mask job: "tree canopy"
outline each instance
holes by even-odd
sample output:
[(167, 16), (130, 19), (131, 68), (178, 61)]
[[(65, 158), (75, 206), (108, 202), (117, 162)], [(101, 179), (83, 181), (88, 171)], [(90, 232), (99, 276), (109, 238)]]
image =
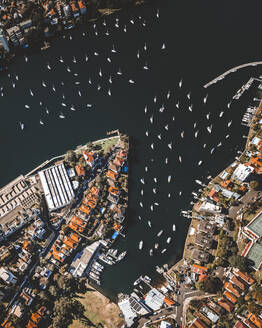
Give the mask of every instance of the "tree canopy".
[(237, 255), (231, 255), (228, 260), (230, 265), (233, 267), (237, 268), (241, 271), (245, 271), (244, 272), (248, 270), (248, 267), (247, 262), (245, 257)]

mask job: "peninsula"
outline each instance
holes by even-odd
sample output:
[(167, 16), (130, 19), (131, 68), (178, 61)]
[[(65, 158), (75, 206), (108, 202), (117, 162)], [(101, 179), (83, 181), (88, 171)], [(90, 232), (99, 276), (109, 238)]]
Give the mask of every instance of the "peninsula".
[[(77, 320), (81, 321), (85, 326), (106, 323), (107, 327), (116, 327), (122, 322), (117, 307), (97, 293), (93, 287), (102, 284), (104, 265), (115, 265), (125, 257), (126, 252), (117, 255), (117, 250), (112, 248), (114, 241), (122, 235), (128, 202), (128, 165), (129, 137), (116, 131), (110, 132), (115, 135), (83, 145), (45, 162), (27, 174), (18, 177), (0, 190), (0, 308), (0, 319), (1, 327), (19, 327), (23, 328), (42, 327), (69, 327), (74, 320), (74, 327), (78, 327)], [(98, 321), (98, 313), (91, 312), (102, 312), (102, 321)], [(89, 299), (92, 300), (93, 307), (89, 308)]]

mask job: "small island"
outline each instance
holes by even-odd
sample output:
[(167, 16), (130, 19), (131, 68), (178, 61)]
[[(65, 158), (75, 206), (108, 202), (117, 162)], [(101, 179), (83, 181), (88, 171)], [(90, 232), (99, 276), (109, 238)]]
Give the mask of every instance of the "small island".
[(102, 285), (104, 265), (115, 265), (125, 257), (126, 252), (117, 255), (117, 250), (112, 248), (114, 242), (123, 232), (128, 203), (128, 167), (129, 137), (116, 130), (110, 133), (115, 135), (104, 139), (87, 143), (43, 163), (26, 175), (21, 175), (0, 190), (0, 262), (0, 322), (2, 327), (69, 327), (74, 321), (73, 327), (100, 326), (105, 323), (107, 327), (116, 327), (124, 320), (119, 317), (119, 308), (93, 289), (98, 285)]

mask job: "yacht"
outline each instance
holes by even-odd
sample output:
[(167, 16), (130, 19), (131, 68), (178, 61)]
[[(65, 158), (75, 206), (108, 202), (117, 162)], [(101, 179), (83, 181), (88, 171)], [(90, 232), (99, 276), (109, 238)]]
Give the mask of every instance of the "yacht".
[(50, 71), (51, 69), (51, 67), (49, 63), (48, 62), (47, 67)]
[(176, 225), (174, 223), (172, 227), (173, 231), (176, 231)]
[(25, 104), (25, 108), (29, 109), (31, 107), (29, 105)]
[(26, 56), (24, 56), (25, 61), (27, 64), (28, 60), (28, 57)]
[(164, 230), (160, 230), (157, 235), (157, 237), (160, 237), (162, 235), (163, 231)]
[(68, 73), (69, 72), (71, 72), (71, 70), (69, 66), (67, 68)]
[(109, 31), (107, 30), (105, 34), (108, 36), (109, 35)]
[(163, 249), (161, 252), (161, 254), (165, 253), (166, 251), (166, 249)]
[(150, 118), (150, 123), (153, 124), (153, 114)]
[(129, 83), (134, 84), (136, 82), (134, 80), (130, 79), (129, 78)]
[(172, 182), (171, 181), (171, 175), (169, 175), (168, 178), (168, 183)]
[(144, 178), (141, 178), (140, 180), (142, 184), (145, 184)]
[(33, 96), (34, 96), (34, 94), (30, 88), (30, 95)]
[(159, 18), (159, 10), (158, 8), (156, 15), (157, 18)]
[(52, 89), (55, 93), (56, 91), (55, 86), (53, 84)]
[(112, 53), (116, 53), (116, 50), (114, 45), (113, 43), (111, 51)]
[(87, 107), (90, 108), (92, 107), (92, 104), (86, 104)]
[(87, 55), (85, 55), (85, 60), (87, 63), (89, 59)]
[(118, 256), (117, 261), (122, 261), (120, 260), (124, 259), (125, 255), (126, 257), (127, 251), (125, 251), (123, 252)]
[(133, 24), (134, 24), (134, 20), (132, 19), (129, 21)]
[(181, 88), (182, 86), (183, 80), (181, 79), (179, 83), (179, 87)]
[(171, 241), (171, 237), (168, 237), (166, 242), (169, 244)]
[(73, 63), (76, 63), (77, 62), (75, 57), (73, 55), (73, 61), (72, 59)]
[(94, 51), (94, 55), (97, 56), (99, 55), (99, 53), (95, 52)]
[(207, 127), (207, 130), (211, 135), (212, 131), (212, 123), (211, 125)]
[(40, 118), (40, 124), (43, 125), (44, 125), (44, 123)]
[(127, 32), (127, 29), (125, 24), (123, 31), (124, 29), (124, 32)]
[(228, 122), (227, 126), (230, 127), (232, 123), (232, 119), (230, 122)]
[(139, 60), (140, 56), (140, 51), (138, 49), (137, 53), (137, 57)]
[(78, 94), (81, 98), (82, 95), (80, 90), (78, 90)]
[(148, 70), (149, 68), (147, 63), (147, 61), (143, 67), (144, 70)]
[(61, 112), (60, 111), (59, 118), (64, 119), (65, 117), (65, 115)]
[(109, 88), (108, 93), (108, 95), (111, 96), (111, 90)]
[(21, 130), (24, 130), (24, 123), (20, 122), (19, 123)]
[(153, 257), (153, 249), (150, 249), (149, 253), (151, 257), (152, 255)]
[(66, 104), (62, 102), (61, 105), (65, 107), (68, 106)]
[(63, 58), (61, 57), (63, 56), (60, 56), (59, 60), (62, 64), (64, 62)]
[(147, 50), (147, 46), (145, 42), (144, 47), (145, 52)]
[(151, 229), (152, 226), (150, 219), (149, 221), (148, 219), (148, 224)]
[(182, 158), (183, 157), (179, 156), (179, 160), (182, 164)]
[(122, 72), (120, 67), (118, 71), (117, 70), (117, 75), (122, 75)]
[(47, 116), (49, 113), (49, 111), (46, 107), (46, 111), (45, 109)]
[(42, 80), (42, 85), (43, 87), (47, 87), (46, 83), (43, 81)]
[(75, 111), (76, 109), (73, 104), (70, 108), (72, 111)]
[(141, 275), (133, 284), (134, 286), (138, 285), (141, 281)]
[(155, 249), (157, 250), (159, 248), (159, 244), (157, 242), (154, 246)]
[(208, 93), (204, 98), (203, 100), (204, 104), (206, 104), (208, 96)]
[(107, 57), (107, 60), (110, 64), (111, 62), (111, 58), (109, 57)]
[(164, 42), (161, 48), (162, 50), (166, 49), (166, 46)]
[(140, 251), (143, 247), (143, 243), (142, 239), (139, 243), (139, 249)]

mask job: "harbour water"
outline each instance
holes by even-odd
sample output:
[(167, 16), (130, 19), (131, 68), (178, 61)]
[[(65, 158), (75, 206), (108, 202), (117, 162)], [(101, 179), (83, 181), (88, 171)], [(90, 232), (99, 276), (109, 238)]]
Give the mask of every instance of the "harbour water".
[[(92, 25), (79, 28), (52, 42), (52, 47), (45, 51), (28, 54), (28, 63), (21, 57), (16, 59), (9, 71), (11, 78), (6, 75), (1, 76), (0, 85), (4, 87), (1, 98), (0, 143), (1, 148), (0, 181), (2, 186), (17, 175), (26, 173), (43, 161), (87, 141), (104, 137), (107, 131), (118, 129), (132, 138), (132, 153), (130, 159), (130, 179), (129, 212), (127, 220), (126, 238), (120, 238), (116, 244), (119, 249), (129, 251), (126, 259), (115, 266), (107, 268), (103, 275), (103, 289), (108, 295), (115, 296), (119, 291), (128, 292), (134, 280), (141, 274), (149, 273), (158, 265), (174, 263), (181, 258), (189, 221), (180, 215), (180, 209), (189, 209), (192, 198), (191, 192), (198, 189), (195, 179), (206, 181), (205, 176), (216, 174), (235, 157), (237, 150), (242, 150), (245, 140), (241, 136), (248, 133), (246, 128), (240, 126), (241, 118), (251, 98), (245, 95), (238, 101), (227, 107), (236, 91), (253, 75), (258, 76), (262, 71), (260, 67), (248, 68), (233, 74), (206, 90), (201, 86), (231, 67), (248, 62), (260, 60), (258, 37), (260, 29), (259, 20), (261, 3), (253, 1), (252, 6), (245, 1), (202, 2), (163, 0), (144, 7), (136, 8), (106, 18), (107, 27), (103, 27), (102, 20), (96, 23), (97, 37)], [(150, 258), (149, 251), (157, 241), (160, 245), (160, 251)], [(139, 240), (144, 240), (144, 250), (138, 251)], [(21, 132), (18, 121), (25, 123), (25, 129)], [(159, 239), (156, 235), (160, 229), (165, 230)], [(66, 118), (61, 120), (58, 116), (61, 110)], [(203, 105), (203, 97), (208, 93), (207, 103)], [(119, 18), (119, 29), (115, 25), (115, 18)], [(124, 75), (116, 75), (120, 66)], [(171, 228), (175, 222), (177, 228), (175, 234)], [(165, 242), (169, 236), (173, 238), (169, 245)], [(142, 69), (147, 61), (149, 70)], [(206, 129), (212, 124), (211, 135)], [(182, 89), (177, 85), (182, 77)], [(73, 103), (77, 111), (69, 110)], [(168, 249), (163, 255), (159, 252), (164, 248)], [(159, 19), (155, 16), (158, 8), (160, 13)], [(111, 53), (113, 43), (117, 52)], [(148, 225), (147, 220), (152, 221), (152, 229)], [(144, 186), (140, 181), (141, 177), (146, 181)], [(58, 62), (61, 55), (65, 63)], [(97, 91), (97, 84), (101, 84), (101, 90)], [(107, 95), (109, 87), (113, 96)], [(42, 81), (46, 81), (46, 88), (42, 86)], [(110, 36), (104, 35), (108, 28)], [(193, 103), (192, 113), (188, 108)], [(161, 49), (164, 42), (167, 49)], [(127, 33), (122, 30), (127, 25)], [(170, 89), (170, 99), (166, 98)], [(102, 77), (98, 76), (101, 67)], [(108, 81), (111, 75), (113, 84)], [(135, 84), (128, 83), (131, 78)], [(77, 63), (72, 62), (74, 55)], [(39, 124), (40, 118), (45, 125)], [(223, 146), (216, 147), (221, 141)], [(137, 59), (137, 50), (141, 55)], [(147, 113), (143, 110), (147, 104)], [(168, 184), (169, 174), (172, 180)], [(30, 88), (35, 96), (30, 95)], [(156, 187), (156, 194), (151, 190)], [(49, 62), (51, 70), (46, 67)], [(194, 133), (199, 130), (197, 138)], [(87, 54), (89, 61), (84, 60)], [(69, 65), (71, 72), (66, 71)], [(48, 116), (45, 107), (50, 111)], [(17, 85), (13, 89), (12, 82)]]

